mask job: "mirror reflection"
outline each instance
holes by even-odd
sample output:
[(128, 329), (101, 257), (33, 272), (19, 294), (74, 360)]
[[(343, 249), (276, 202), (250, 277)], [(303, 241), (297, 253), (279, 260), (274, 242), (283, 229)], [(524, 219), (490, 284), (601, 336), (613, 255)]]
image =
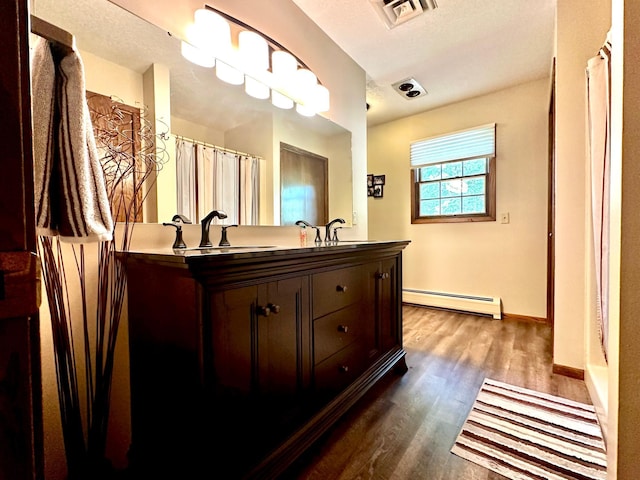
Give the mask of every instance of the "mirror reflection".
[[(123, 104), (141, 108), (157, 134), (164, 133), (164, 144), (170, 160), (163, 168), (145, 202), (142, 221), (149, 222), (169, 221), (174, 214), (182, 213), (196, 222), (212, 209), (221, 209), (229, 212), (228, 224), (293, 225), (298, 215), (312, 223), (324, 223), (331, 218), (351, 218), (352, 198), (351, 133), (322, 116), (304, 117), (291, 110), (278, 109), (268, 100), (259, 100), (245, 95), (243, 87), (226, 84), (217, 79), (214, 70), (194, 65), (182, 57), (180, 40), (107, 0), (35, 0), (31, 13), (74, 34), (84, 64), (87, 90), (115, 99)], [(325, 159), (324, 168), (316, 164), (306, 171), (291, 155), (291, 151), (315, 159)], [(325, 178), (318, 181), (318, 171), (323, 171)], [(192, 159), (187, 152), (196, 152)]]

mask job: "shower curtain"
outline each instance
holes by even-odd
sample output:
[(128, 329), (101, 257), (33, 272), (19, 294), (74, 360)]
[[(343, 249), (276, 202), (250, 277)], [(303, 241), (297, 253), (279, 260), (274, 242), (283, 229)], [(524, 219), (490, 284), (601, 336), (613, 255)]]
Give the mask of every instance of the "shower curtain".
[(195, 223), (198, 220), (196, 216), (196, 153), (194, 144), (177, 139), (176, 144), (177, 204), (177, 213), (185, 216)]
[(222, 210), (229, 216), (222, 221), (216, 218), (211, 223), (253, 225), (258, 225), (259, 219), (259, 158), (230, 152), (214, 146), (194, 142), (178, 137), (176, 141), (178, 200), (178, 212), (186, 216), (194, 222), (198, 222), (212, 210)]
[(587, 78), (588, 117), (589, 123), (589, 146), (591, 173), (591, 195), (594, 253), (595, 259), (597, 316), (598, 330), (603, 353), (606, 361), (607, 353), (609, 319), (608, 315), (609, 273), (609, 228), (610, 174), (610, 84), (611, 74), (610, 63), (611, 45), (609, 38), (597, 55), (588, 61), (586, 74)]

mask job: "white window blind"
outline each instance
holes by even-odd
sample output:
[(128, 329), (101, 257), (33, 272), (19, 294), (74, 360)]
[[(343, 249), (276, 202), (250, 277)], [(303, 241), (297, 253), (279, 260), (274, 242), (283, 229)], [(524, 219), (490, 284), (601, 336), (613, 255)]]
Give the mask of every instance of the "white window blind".
[(417, 141), (410, 144), (411, 167), (416, 167), (443, 162), (481, 157), (495, 157), (495, 123), (485, 125)]

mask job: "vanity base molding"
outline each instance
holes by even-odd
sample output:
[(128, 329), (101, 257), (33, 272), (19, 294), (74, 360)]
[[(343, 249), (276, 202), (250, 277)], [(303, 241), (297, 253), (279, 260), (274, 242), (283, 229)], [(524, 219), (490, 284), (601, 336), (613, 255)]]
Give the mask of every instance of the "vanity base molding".
[(330, 428), (371, 388), (386, 375), (391, 373), (403, 374), (408, 370), (405, 359), (406, 352), (400, 348), (389, 353), (374, 366), (367, 371), (315, 416), (297, 432), (258, 465), (246, 478), (276, 478), (288, 467)]
[(407, 372), (402, 341), (402, 316), (401, 305), (402, 251), (408, 242), (402, 241), (346, 247), (300, 248), (221, 255), (183, 257), (149, 253), (127, 254), (132, 418), (131, 471), (156, 478), (189, 478), (264, 479), (277, 478), (371, 388), (386, 374)]

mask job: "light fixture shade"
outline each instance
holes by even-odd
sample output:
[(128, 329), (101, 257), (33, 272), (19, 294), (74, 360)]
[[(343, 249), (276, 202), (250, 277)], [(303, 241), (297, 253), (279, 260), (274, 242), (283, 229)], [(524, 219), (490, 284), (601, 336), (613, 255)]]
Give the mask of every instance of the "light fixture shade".
[(269, 98), (270, 90), (268, 86), (261, 82), (255, 79), (245, 75), (245, 92), (249, 95), (255, 98), (261, 99), (265, 99)]
[(269, 47), (267, 41), (260, 35), (252, 31), (244, 30), (239, 33), (238, 39), (239, 53), (242, 61), (249, 69), (262, 70), (267, 70), (269, 67)]
[(216, 76), (221, 80), (227, 83), (234, 85), (242, 85), (244, 81), (244, 75), (242, 72), (218, 59), (216, 65)]
[(272, 53), (272, 71), (274, 75), (282, 77), (288, 77), (294, 75), (297, 69), (297, 61), (295, 57), (288, 52), (281, 50), (277, 50)]
[(272, 90), (271, 93), (272, 104), (277, 107), (283, 109), (291, 109), (294, 104), (293, 100), (285, 95), (274, 90)]
[(272, 54), (271, 58), (272, 62), (272, 71), (275, 90), (272, 90), (272, 104), (278, 108), (289, 109), (293, 107), (294, 103), (290, 96), (293, 96), (292, 87), (293, 89), (294, 76), (296, 72), (298, 63), (296, 58), (288, 52), (280, 50), (276, 50)]
[(200, 48), (194, 46), (186, 42), (182, 41), (181, 44), (181, 52), (183, 57), (193, 63), (200, 66), (207, 68), (211, 68), (215, 66), (215, 57), (211, 56), (208, 52)]
[(311, 106), (309, 106), (298, 103), (297, 105), (296, 103), (296, 111), (300, 114), (304, 116), (313, 117), (316, 113), (316, 109)]
[(264, 99), (268, 98), (270, 91), (269, 87), (257, 79), (250, 76), (251, 72), (262, 75), (269, 69), (269, 47), (267, 41), (260, 35), (252, 31), (245, 30), (240, 32), (238, 38), (239, 56), (245, 71), (249, 74), (245, 76), (245, 90), (247, 94), (255, 98)]
[(315, 87), (314, 102), (314, 107), (316, 112), (327, 112), (330, 108), (330, 95), (329, 90), (324, 86), (319, 84)]
[(220, 15), (208, 9), (197, 9), (194, 15), (195, 24), (203, 41), (207, 46), (202, 46), (196, 43), (196, 45), (209, 50), (212, 55), (219, 58), (228, 55), (231, 50), (231, 32), (229, 23)]
[(314, 95), (316, 91), (317, 83), (317, 76), (310, 70), (303, 68), (297, 70), (294, 78), (295, 84), (295, 95), (296, 99), (302, 101), (297, 104), (296, 110), (301, 114), (307, 116), (313, 116), (316, 112), (314, 105)]

